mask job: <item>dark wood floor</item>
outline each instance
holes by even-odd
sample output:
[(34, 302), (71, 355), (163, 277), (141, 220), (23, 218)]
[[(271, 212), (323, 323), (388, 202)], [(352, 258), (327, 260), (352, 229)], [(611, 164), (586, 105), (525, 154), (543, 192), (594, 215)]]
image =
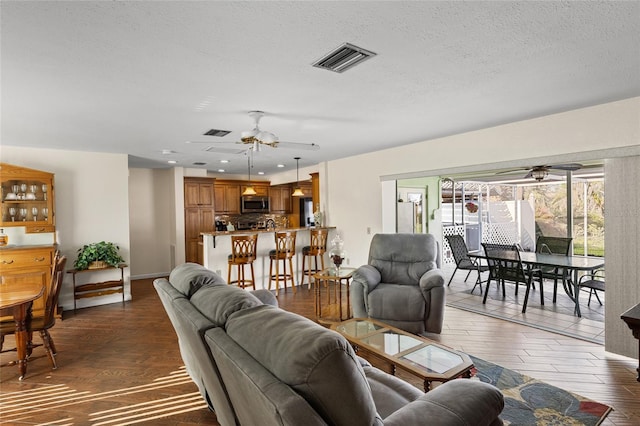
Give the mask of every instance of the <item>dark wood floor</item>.
[[(139, 280), (132, 283), (133, 300), (124, 304), (115, 304), (79, 310), (77, 314), (69, 313), (51, 331), (58, 349), (58, 370), (52, 371), (46, 356), (29, 362), (27, 379), (18, 382), (17, 367), (3, 367), (0, 371), (0, 423), (4, 425), (45, 424), (49, 425), (130, 424), (145, 422), (156, 425), (175, 425), (216, 424), (215, 415), (205, 408), (195, 386), (185, 375), (177, 345), (175, 333), (149, 280)], [(640, 425), (640, 384), (634, 380), (637, 361), (608, 353), (599, 345), (452, 308), (447, 308), (442, 335), (429, 336), (445, 344), (614, 407), (604, 425)], [(281, 307), (311, 318), (314, 314), (313, 294), (305, 288), (294, 295), (290, 289), (278, 297)], [(15, 354), (2, 354), (2, 364), (13, 358)], [(13, 346), (13, 338), (7, 337), (4, 348)], [(43, 355), (43, 348), (36, 348), (34, 355)]]

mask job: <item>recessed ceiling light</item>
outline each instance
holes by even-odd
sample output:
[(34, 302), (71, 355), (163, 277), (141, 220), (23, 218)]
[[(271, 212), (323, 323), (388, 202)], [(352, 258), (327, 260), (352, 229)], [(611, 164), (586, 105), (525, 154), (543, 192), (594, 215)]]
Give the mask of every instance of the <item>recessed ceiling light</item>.
[(225, 159), (221, 160), (220, 159), (220, 163), (229, 163), (229, 160)]
[(161, 151), (163, 155), (167, 155), (174, 154), (175, 152), (175, 151), (167, 149), (164, 149)]
[(226, 171), (223, 169), (218, 169), (217, 171), (221, 173), (224, 173)]
[(261, 171), (257, 173), (259, 174), (257, 175), (264, 175), (265, 173)]
[(168, 160), (167, 162), (170, 164), (177, 164), (177, 161), (175, 160)]
[(278, 164), (277, 167), (279, 168), (283, 168), (286, 166), (283, 164)]

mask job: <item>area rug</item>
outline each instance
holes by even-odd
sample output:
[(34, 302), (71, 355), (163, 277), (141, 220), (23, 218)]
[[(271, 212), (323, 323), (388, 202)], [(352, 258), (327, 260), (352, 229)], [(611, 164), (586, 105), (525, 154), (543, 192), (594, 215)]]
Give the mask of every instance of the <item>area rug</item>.
[(476, 357), (470, 356), (477, 370), (475, 377), (481, 381), (494, 385), (503, 393), (505, 400), (505, 408), (500, 416), (506, 425), (516, 425), (520, 426), (531, 425), (600, 425), (612, 409), (608, 406), (548, 384)]

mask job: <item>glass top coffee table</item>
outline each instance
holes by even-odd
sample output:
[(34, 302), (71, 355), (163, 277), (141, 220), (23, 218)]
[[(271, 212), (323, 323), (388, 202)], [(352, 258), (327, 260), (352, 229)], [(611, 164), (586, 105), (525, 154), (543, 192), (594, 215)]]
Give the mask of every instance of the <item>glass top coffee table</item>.
[(424, 383), (424, 389), (427, 393), (431, 387), (431, 382), (445, 382), (460, 377), (469, 378), (474, 365), (469, 356), (421, 336), (415, 335), (396, 328), (377, 320), (361, 318), (355, 318), (331, 326), (350, 342), (357, 354), (365, 359), (375, 366), (391, 374), (395, 374), (396, 369), (401, 369), (422, 379)]

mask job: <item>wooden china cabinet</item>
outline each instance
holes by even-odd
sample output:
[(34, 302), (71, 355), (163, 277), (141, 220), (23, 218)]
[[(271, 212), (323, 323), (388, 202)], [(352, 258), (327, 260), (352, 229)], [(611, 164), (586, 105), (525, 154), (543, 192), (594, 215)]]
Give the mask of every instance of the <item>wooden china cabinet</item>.
[[(45, 302), (51, 285), (51, 271), (54, 252), (56, 248), (55, 235), (55, 199), (54, 174), (0, 162), (1, 206), (0, 228), (7, 229), (17, 227), (23, 227), (24, 236), (20, 242), (8, 241), (8, 245), (0, 246), (0, 285), (7, 278), (18, 275), (33, 275), (35, 280), (41, 281), (45, 287), (43, 295), (34, 301), (32, 309), (34, 317), (44, 315)], [(42, 244), (29, 244), (32, 234), (50, 234), (50, 238), (44, 238), (51, 242)], [(44, 239), (39, 237), (34, 240), (39, 243)]]

